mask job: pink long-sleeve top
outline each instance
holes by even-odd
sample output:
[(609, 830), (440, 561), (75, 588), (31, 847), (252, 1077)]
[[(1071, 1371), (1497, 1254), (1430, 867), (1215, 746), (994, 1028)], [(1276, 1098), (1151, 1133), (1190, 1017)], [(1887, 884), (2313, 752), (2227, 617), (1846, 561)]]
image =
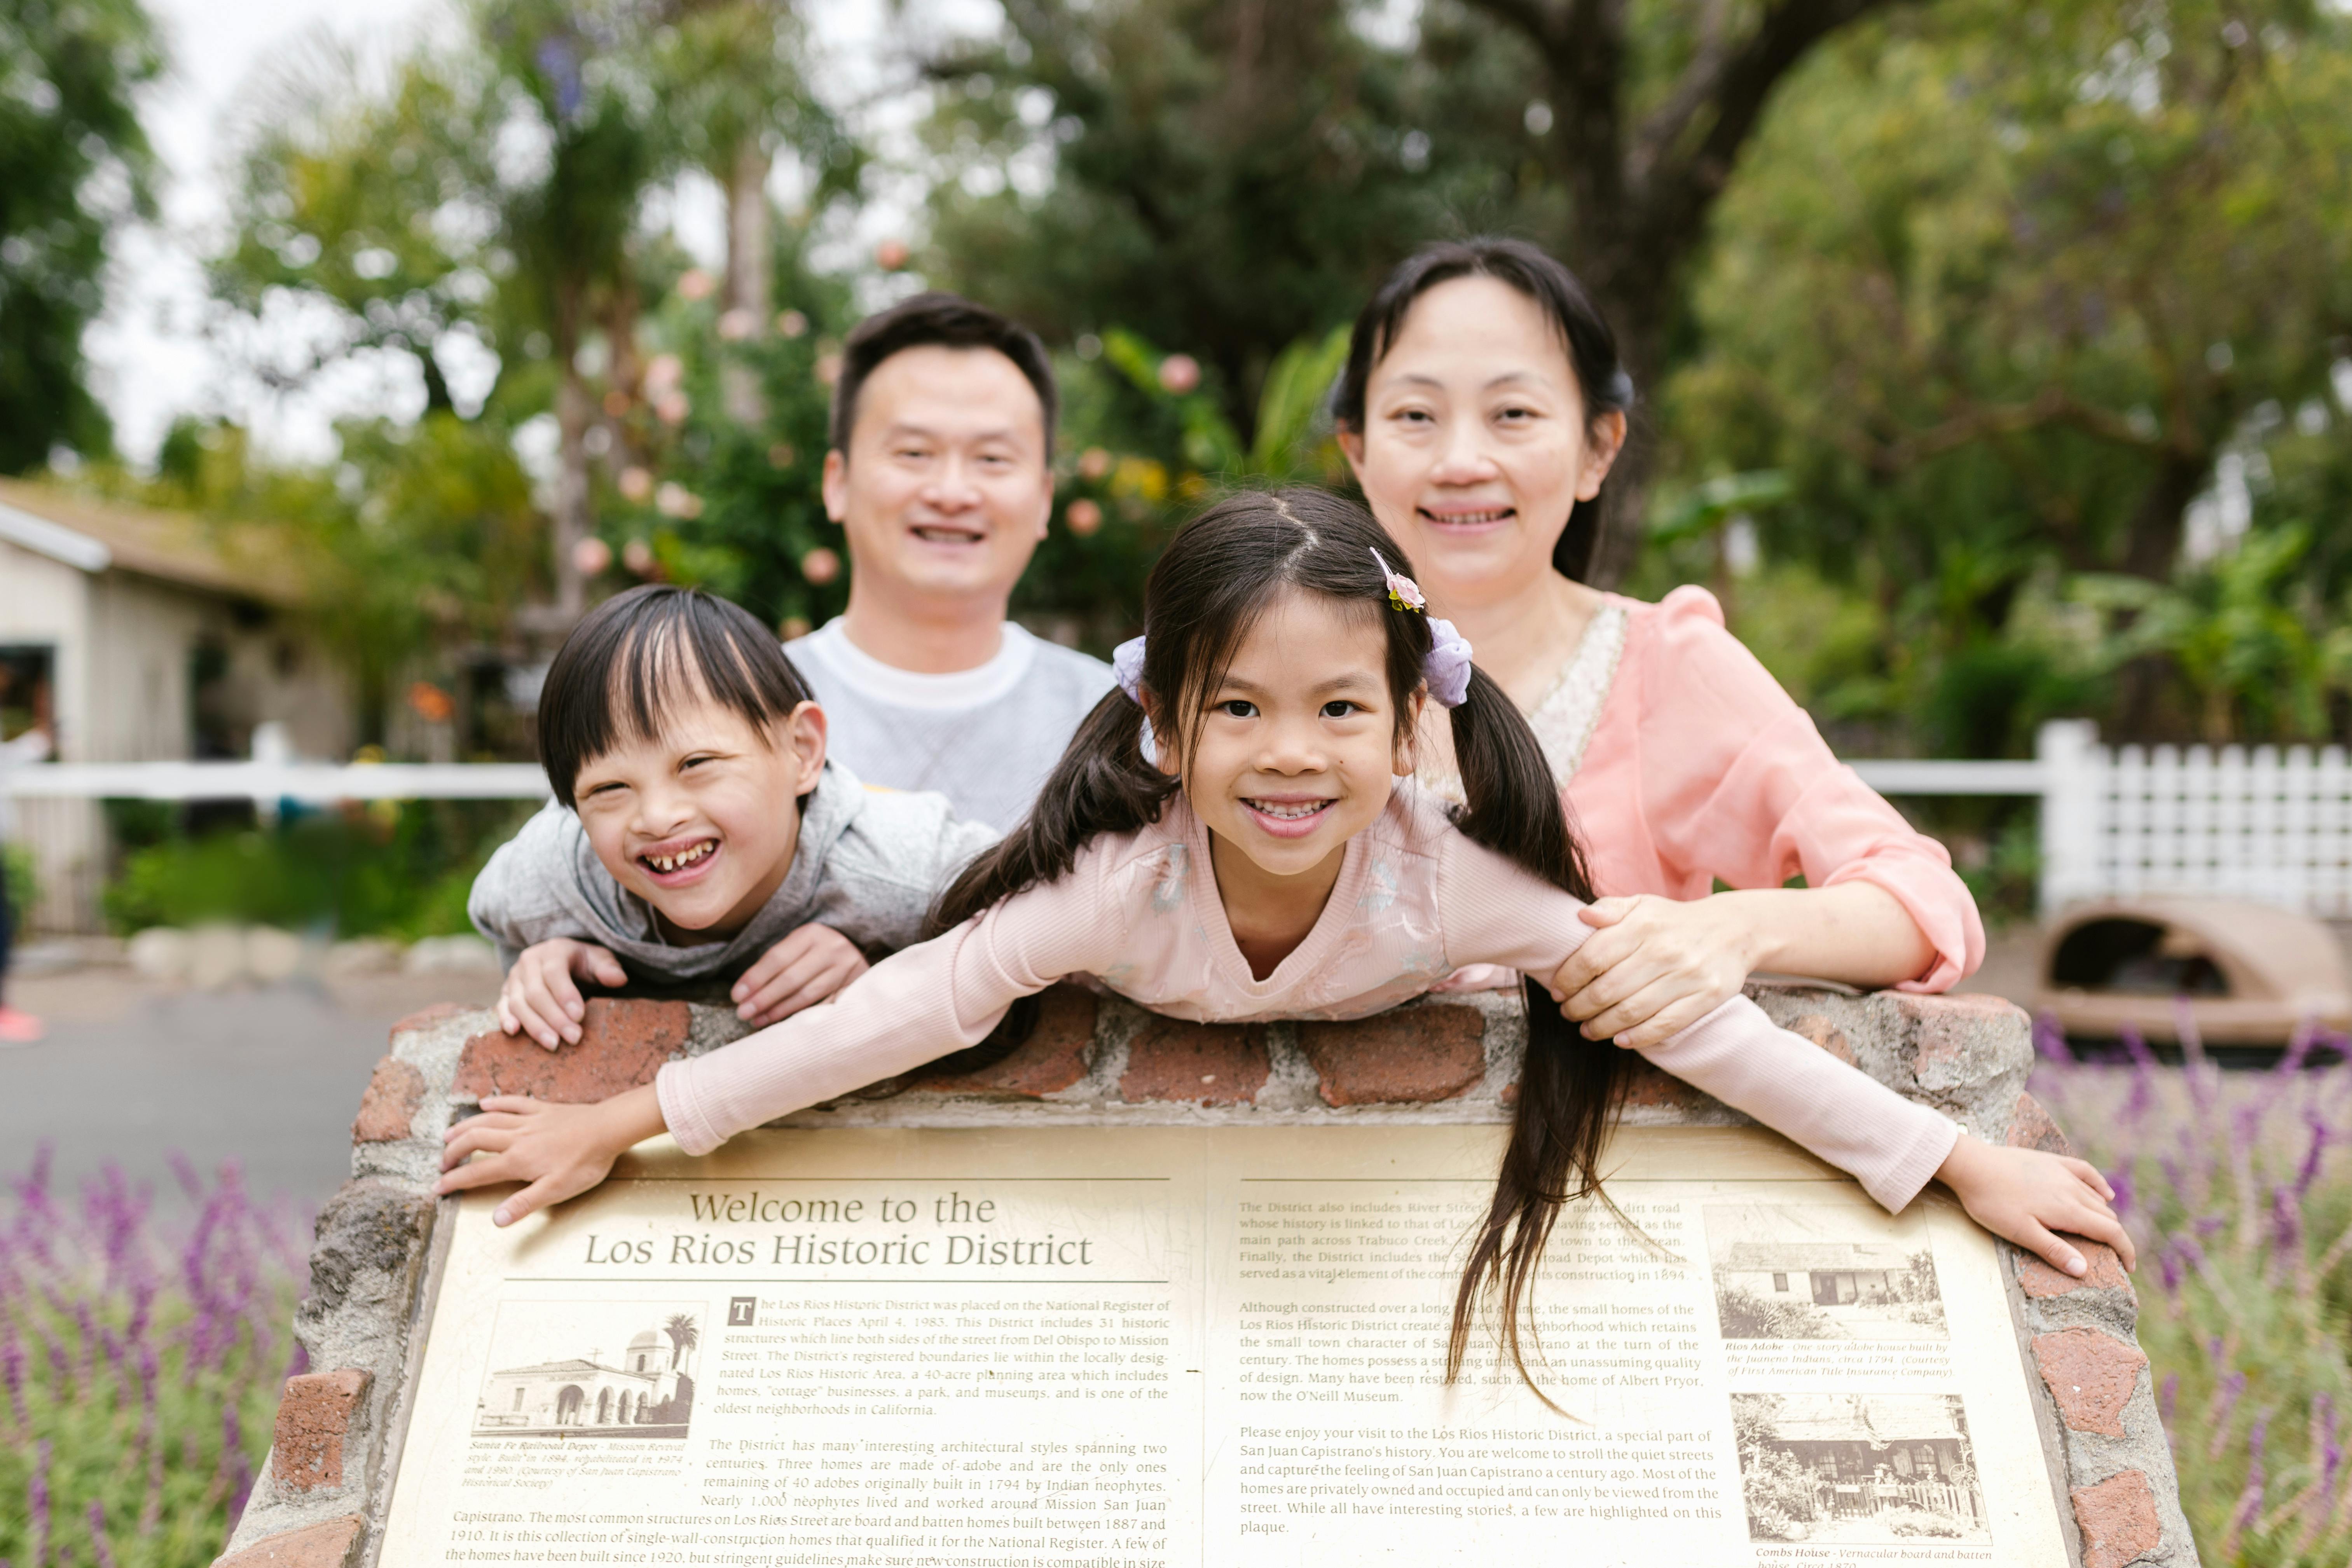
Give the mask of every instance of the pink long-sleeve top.
[[(1360, 1018), (1412, 998), (1465, 963), (1493, 963), (1548, 977), (1588, 935), (1576, 900), (1461, 835), (1433, 796), (1403, 784), (1376, 823), (1349, 840), (1335, 888), (1310, 934), (1265, 979), (1255, 977), (1234, 942), (1212, 873), (1206, 831), (1180, 795), (1148, 829), (1095, 840), (1064, 878), (1014, 896), (941, 936), (888, 957), (835, 998), (701, 1058), (664, 1065), (656, 1084), (667, 1126), (688, 1152), (705, 1153), (735, 1133), (981, 1041), (1016, 999), (1066, 977), (1087, 975), (1152, 1011), (1200, 1022)], [(1854, 1177), (1890, 1211), (1903, 1207), (1945, 1161), (1958, 1134), (1955, 1126), (1772, 1024), (1750, 1000), (1737, 996), (1645, 1055), (1659, 1067), (1773, 1127)]]
[[(1919, 833), (1830, 751), (1809, 716), (1727, 628), (1719, 604), (1705, 588), (1686, 584), (1654, 605), (1608, 594), (1580, 643), (1528, 715), (1585, 847), (1594, 889), (1603, 896), (1653, 894), (1686, 901), (1708, 896), (1717, 879), (1736, 889), (1777, 889), (1800, 873), (1812, 889), (1866, 880), (1894, 895), (1936, 952), (1927, 971), (1896, 987), (1906, 991), (1942, 992), (1981, 964), (1986, 939), (1974, 900), (1940, 843)], [(1433, 765), (1423, 783), (1458, 800), (1460, 783)], [(1490, 971), (1457, 977), (1456, 986), (1492, 984)]]

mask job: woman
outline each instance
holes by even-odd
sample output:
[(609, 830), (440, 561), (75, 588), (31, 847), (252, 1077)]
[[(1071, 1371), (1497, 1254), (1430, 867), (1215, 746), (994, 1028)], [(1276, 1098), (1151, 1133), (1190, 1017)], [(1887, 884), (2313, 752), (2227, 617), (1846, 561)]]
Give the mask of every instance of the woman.
[[(1800, 973), (1869, 987), (1941, 991), (1974, 970), (1984, 956), (1981, 921), (1946, 854), (1834, 759), (1808, 717), (1724, 627), (1719, 605), (1704, 589), (1686, 585), (1651, 605), (1579, 583), (1603, 481), (1624, 440), (1633, 393), (1608, 325), (1565, 267), (1524, 241), (1486, 239), (1429, 246), (1400, 266), (1360, 315), (1335, 405), (1340, 442), (1373, 510), (1415, 560), (1433, 612), (1453, 619), (1538, 733), (1591, 855), (1599, 900), (1584, 917), (1601, 929), (1563, 971), (1564, 1009), (1590, 1036), (1640, 1048), (1659, 1042), (1718, 1005), (1758, 970)], [(1458, 788), (1443, 728), (1423, 734), (1423, 782), (1444, 793)]]

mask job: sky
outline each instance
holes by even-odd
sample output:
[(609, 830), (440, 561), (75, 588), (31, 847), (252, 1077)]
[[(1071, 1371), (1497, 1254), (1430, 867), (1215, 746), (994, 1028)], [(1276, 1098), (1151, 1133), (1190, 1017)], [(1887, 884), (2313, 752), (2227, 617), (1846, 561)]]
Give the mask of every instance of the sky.
[[(257, 345), (235, 335), (257, 329), (225, 321), (207, 302), (201, 261), (226, 235), (226, 168), (236, 151), (240, 112), (263, 91), (273, 66), (326, 36), (353, 48), (362, 60), (385, 59), (455, 26), (446, 0), (146, 0), (169, 40), (173, 69), (143, 103), (146, 124), (163, 166), (159, 221), (123, 231), (115, 243), (107, 310), (85, 338), (93, 390), (113, 415), (119, 448), (136, 464), (149, 462), (171, 421), (181, 414), (227, 415), (249, 426), (263, 447), (285, 458), (318, 459), (332, 455), (334, 418), (362, 413), (412, 414), (422, 407), (422, 384), (401, 357), (339, 366), (289, 394), (268, 391), (242, 371), (248, 352), (297, 339), (299, 323), (264, 323)], [(830, 68), (820, 78), (852, 92), (884, 79), (906, 16), (888, 0), (818, 0), (807, 7), (818, 52)], [(716, 265), (724, 241), (716, 187), (688, 189), (665, 215), (688, 250)], [(862, 242), (902, 230), (913, 220), (911, 186), (885, 180), (856, 221)], [(985, 24), (993, 10), (988, 0), (930, 0), (928, 24), (961, 27)], [(869, 111), (867, 130), (887, 145), (913, 117), (905, 100)]]

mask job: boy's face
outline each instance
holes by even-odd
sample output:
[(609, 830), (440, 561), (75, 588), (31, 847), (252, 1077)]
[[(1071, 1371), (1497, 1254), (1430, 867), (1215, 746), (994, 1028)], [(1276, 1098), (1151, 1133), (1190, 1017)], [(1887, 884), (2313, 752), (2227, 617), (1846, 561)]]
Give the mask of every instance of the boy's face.
[(916, 601), (942, 598), (1000, 598), (1010, 592), (1045, 531), (1052, 507), (1053, 483), (1039, 395), (1011, 359), (992, 350), (925, 345), (898, 352), (877, 365), (860, 388), (847, 452), (828, 452), (823, 478), (827, 513), (845, 528), (856, 591)]
[(1188, 801), (1221, 847), (1238, 850), (1261, 875), (1277, 879), (1335, 874), (1347, 840), (1371, 825), (1387, 806), (1394, 778), (1412, 772), (1408, 724), (1402, 732), (1385, 675), (1386, 631), (1364, 605), (1342, 605), (1321, 595), (1292, 592), (1270, 605), (1241, 642), (1220, 685), (1205, 692), (1197, 733), (1185, 737), (1191, 754), (1179, 760), (1175, 747), (1160, 742), (1160, 766), (1181, 775)]
[(797, 797), (814, 786), (825, 755), (825, 721), (821, 708), (803, 701), (772, 734), (698, 693), (673, 706), (661, 738), (629, 742), (583, 764), (573, 784), (577, 813), (600, 862), (626, 889), (643, 899), (673, 926), (715, 941), (743, 928), (782, 884), (794, 858), (800, 825)]

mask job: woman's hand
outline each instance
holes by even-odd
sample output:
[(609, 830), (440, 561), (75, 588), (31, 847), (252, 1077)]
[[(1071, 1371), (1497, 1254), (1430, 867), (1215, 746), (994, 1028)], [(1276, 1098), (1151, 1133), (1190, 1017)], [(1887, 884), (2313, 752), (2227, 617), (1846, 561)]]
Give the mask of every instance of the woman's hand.
[(1657, 1046), (1739, 993), (1753, 966), (1753, 946), (1741, 910), (1723, 896), (1686, 902), (1649, 895), (1601, 899), (1580, 911), (1583, 921), (1597, 928), (1555, 975), (1552, 989), (1567, 1017), (1581, 1025), (1584, 1036), (1638, 1049)]
[(592, 1105), (554, 1104), (520, 1096), (495, 1096), (481, 1101), (481, 1113), (457, 1124), (446, 1132), (442, 1176), (436, 1188), (437, 1196), (509, 1181), (525, 1183), (524, 1188), (499, 1205), (492, 1217), (496, 1226), (506, 1226), (537, 1210), (586, 1191), (604, 1180), (618, 1155), (640, 1141), (667, 1131), (655, 1089), (648, 1084)]
[(559, 937), (526, 948), (508, 973), (496, 1007), (501, 1028), (508, 1034), (526, 1033), (549, 1051), (580, 1040), (585, 1005), (574, 977), (610, 988), (626, 984), (627, 974), (614, 954), (599, 945)]
[(2082, 1160), (2030, 1150), (1990, 1146), (1963, 1131), (1937, 1175), (1959, 1199), (1969, 1214), (1989, 1230), (2037, 1255), (2065, 1274), (2080, 1279), (2088, 1269), (2082, 1253), (2055, 1231), (2104, 1242), (2116, 1252), (2126, 1270), (2136, 1267), (2136, 1248), (2112, 1207), (2114, 1190), (2097, 1170)]
[(792, 931), (760, 957), (734, 984), (730, 994), (740, 1019), (762, 1028), (806, 1007), (826, 1000), (870, 967), (864, 954), (845, 936), (829, 926), (812, 922)]

